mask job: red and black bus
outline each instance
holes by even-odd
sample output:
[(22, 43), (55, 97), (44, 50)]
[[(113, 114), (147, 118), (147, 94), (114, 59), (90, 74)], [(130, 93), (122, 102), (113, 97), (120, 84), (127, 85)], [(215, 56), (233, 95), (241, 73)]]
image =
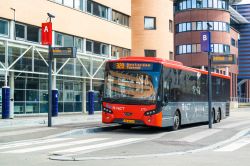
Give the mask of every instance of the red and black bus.
[[(141, 125), (161, 127), (170, 127), (174, 130), (177, 130), (181, 125), (208, 121), (208, 86), (207, 71), (194, 68), (186, 67), (182, 63), (158, 58), (138, 57), (128, 57), (117, 60), (112, 60), (107, 62), (105, 68), (105, 78), (103, 99), (102, 104), (103, 108), (102, 113), (102, 119), (103, 123), (117, 123), (125, 125)], [(226, 117), (226, 113), (229, 112), (230, 86), (230, 77), (216, 73), (212, 73), (213, 103), (212, 101), (213, 119), (214, 122), (220, 122), (220, 120)]]

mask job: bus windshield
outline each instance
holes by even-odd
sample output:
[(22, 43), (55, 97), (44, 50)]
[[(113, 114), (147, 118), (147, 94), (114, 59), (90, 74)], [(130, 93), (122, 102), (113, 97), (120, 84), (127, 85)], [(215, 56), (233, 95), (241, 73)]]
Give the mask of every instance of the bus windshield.
[(105, 78), (104, 97), (104, 101), (105, 99), (111, 102), (122, 103), (127, 102), (125, 103), (132, 104), (154, 104), (156, 103), (157, 93), (160, 77), (160, 72), (146, 71), (142, 71), (114, 70), (113, 70), (106, 71)]

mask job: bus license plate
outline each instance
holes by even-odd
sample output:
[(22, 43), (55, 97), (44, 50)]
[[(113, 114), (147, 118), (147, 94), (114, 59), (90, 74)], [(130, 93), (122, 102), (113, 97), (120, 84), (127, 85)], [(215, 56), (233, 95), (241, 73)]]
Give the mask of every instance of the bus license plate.
[(135, 120), (130, 120), (124, 119), (123, 122), (125, 123), (134, 124), (135, 122)]

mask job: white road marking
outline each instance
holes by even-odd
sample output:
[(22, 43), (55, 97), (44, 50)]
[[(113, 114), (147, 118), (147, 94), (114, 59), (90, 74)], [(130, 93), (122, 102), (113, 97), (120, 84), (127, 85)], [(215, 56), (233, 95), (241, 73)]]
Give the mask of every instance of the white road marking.
[(17, 135), (21, 135), (31, 133), (39, 132), (48, 130), (52, 130), (56, 128), (36, 128), (34, 129), (28, 129), (15, 131), (1, 132), (0, 137), (13, 136)]
[(27, 146), (32, 145), (44, 144), (49, 143), (55, 142), (64, 141), (72, 139), (73, 138), (55, 138), (55, 139), (39, 140), (31, 141), (27, 141), (15, 143), (12, 143), (0, 146), (0, 150), (14, 148)]
[(212, 130), (207, 130), (196, 133), (180, 139), (178, 141), (193, 142), (197, 141), (212, 135), (221, 131), (222, 130), (214, 129), (210, 129)]
[(218, 127), (220, 128), (224, 128), (227, 129), (228, 128), (232, 128), (237, 127), (243, 125), (250, 124), (250, 121), (242, 121), (244, 122), (239, 122), (231, 123), (226, 125), (222, 125)]
[(68, 146), (77, 145), (89, 143), (100, 141), (102, 141), (107, 139), (109, 138), (92, 138), (94, 139), (81, 140), (69, 142), (62, 143), (49, 145), (33, 147), (31, 148), (25, 148), (21, 149), (13, 150), (2, 152), (0, 152), (1, 153), (27, 153), (32, 152), (45, 150), (49, 149), (65, 147)]
[(223, 147), (216, 150), (214, 151), (221, 152), (231, 152), (239, 149), (249, 144), (250, 142), (250, 137), (247, 137), (243, 138), (228, 145)]
[(145, 139), (143, 138), (130, 138), (128, 139), (119, 140), (115, 141), (109, 142), (99, 144), (91, 145), (84, 146), (75, 148), (67, 149), (53, 152), (52, 154), (63, 154), (63, 155), (65, 154), (74, 153), (82, 151), (86, 151), (85, 152), (81, 152), (81, 154), (85, 153), (87, 151), (85, 150), (98, 149), (108, 147), (112, 147), (123, 144), (131, 143), (137, 141)]

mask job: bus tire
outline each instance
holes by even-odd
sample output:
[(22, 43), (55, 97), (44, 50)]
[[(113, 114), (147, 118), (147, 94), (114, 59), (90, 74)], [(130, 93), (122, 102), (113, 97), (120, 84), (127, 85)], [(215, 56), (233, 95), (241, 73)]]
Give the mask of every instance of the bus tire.
[(215, 109), (213, 107), (212, 112), (212, 121), (211, 119), (213, 125), (214, 122), (215, 124), (215, 115), (216, 117), (215, 113)]
[(219, 123), (221, 119), (221, 112), (220, 107), (216, 113), (215, 122), (215, 123)]
[(177, 110), (174, 115), (173, 120), (173, 125), (171, 126), (171, 130), (174, 131), (178, 130), (180, 128), (181, 124), (181, 116), (179, 111)]

